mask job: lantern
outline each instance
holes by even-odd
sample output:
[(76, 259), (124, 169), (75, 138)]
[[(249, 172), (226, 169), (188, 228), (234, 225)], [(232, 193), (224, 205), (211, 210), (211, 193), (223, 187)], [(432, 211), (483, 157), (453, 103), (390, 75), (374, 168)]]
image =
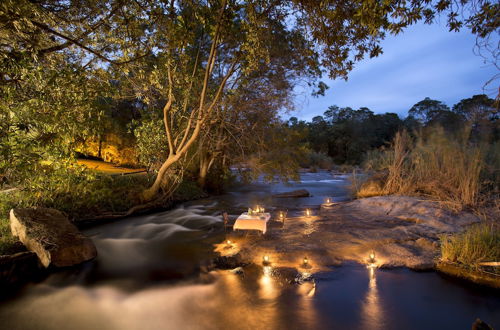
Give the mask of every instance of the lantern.
[(266, 265), (270, 263), (270, 259), (268, 255), (264, 255), (263, 258), (263, 264)]

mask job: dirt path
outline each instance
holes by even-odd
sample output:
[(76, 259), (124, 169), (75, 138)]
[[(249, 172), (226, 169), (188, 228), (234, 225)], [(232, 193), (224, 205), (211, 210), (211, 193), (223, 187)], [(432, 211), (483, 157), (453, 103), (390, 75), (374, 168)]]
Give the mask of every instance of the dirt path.
[(146, 173), (146, 168), (139, 168), (135, 169), (118, 166), (111, 163), (103, 162), (105, 161), (94, 160), (82, 159), (78, 159), (77, 162), (79, 165), (83, 165), (93, 170), (104, 173), (113, 175), (124, 174), (129, 174)]

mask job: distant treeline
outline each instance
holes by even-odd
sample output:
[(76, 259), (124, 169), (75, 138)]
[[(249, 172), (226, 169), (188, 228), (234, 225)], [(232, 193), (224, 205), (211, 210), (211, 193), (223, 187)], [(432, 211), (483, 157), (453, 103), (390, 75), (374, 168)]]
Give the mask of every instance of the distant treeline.
[(303, 137), (302, 143), (306, 144), (312, 151), (331, 157), (336, 164), (360, 164), (368, 151), (379, 148), (391, 142), (398, 131), (405, 129), (411, 133), (430, 126), (441, 126), (448, 132), (452, 134), (463, 129), (472, 129), (471, 138), (475, 140), (490, 143), (500, 140), (500, 126), (498, 104), (492, 99), (482, 93), (460, 101), (450, 109), (447, 105), (440, 101), (426, 98), (411, 107), (406, 118), (402, 119), (395, 113), (376, 114), (368, 108), (362, 107), (356, 110), (349, 107), (342, 108), (334, 105), (329, 107), (322, 116), (315, 116), (310, 122), (300, 121), (295, 117), (291, 117), (287, 123), (289, 128), (301, 132)]

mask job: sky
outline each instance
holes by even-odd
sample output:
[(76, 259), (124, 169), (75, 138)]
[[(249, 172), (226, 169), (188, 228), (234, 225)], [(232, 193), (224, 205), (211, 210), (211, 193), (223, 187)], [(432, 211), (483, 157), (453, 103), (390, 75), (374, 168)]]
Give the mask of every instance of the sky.
[(495, 99), (499, 81), (498, 79), (483, 89), (485, 83), (498, 73), (493, 65), (484, 63), (484, 59), (474, 54), (475, 37), (467, 29), (460, 32), (451, 32), (442, 24), (426, 25), (422, 23), (411, 27), (398, 36), (389, 36), (381, 43), (384, 53), (376, 58), (362, 60), (350, 74), (348, 81), (323, 79), (329, 87), (324, 96), (317, 98), (311, 96), (311, 89), (303, 87), (296, 88), (296, 110), (288, 115), (297, 117), (304, 120), (310, 120), (313, 116), (322, 115), (331, 104), (356, 109), (364, 106), (376, 113), (394, 112), (404, 118), (411, 106), (427, 97), (442, 101), (451, 107), (462, 99), (484, 93)]

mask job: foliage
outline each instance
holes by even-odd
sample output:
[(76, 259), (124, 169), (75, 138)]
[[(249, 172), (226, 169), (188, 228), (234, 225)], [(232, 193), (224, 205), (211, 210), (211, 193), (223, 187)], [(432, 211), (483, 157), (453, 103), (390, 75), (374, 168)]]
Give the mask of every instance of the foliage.
[(335, 106), (330, 106), (323, 116), (315, 116), (310, 123), (303, 122), (299, 122), (294, 118), (289, 119), (289, 127), (293, 130), (305, 133), (307, 137), (303, 142), (307, 144), (313, 151), (323, 153), (332, 158), (335, 163), (342, 164), (359, 164), (366, 152), (382, 146), (388, 143), (394, 136), (397, 131), (402, 128), (403, 123), (396, 114), (391, 113), (381, 114), (376, 114), (364, 107), (354, 111), (351, 107), (342, 108)]
[(408, 110), (408, 115), (414, 118), (421, 123), (425, 125), (434, 120), (440, 113), (445, 112), (449, 112), (449, 107), (445, 104), (437, 100), (433, 100), (428, 97), (427, 96), (424, 100), (420, 101), (411, 107), (409, 111)]
[(441, 238), (441, 251), (442, 259), (446, 261), (457, 262), (469, 268), (476, 269), (480, 267), (477, 263), (484, 262), (494, 262), (500, 260), (500, 227), (494, 223), (483, 223), (478, 225), (474, 225), (470, 227), (462, 233), (450, 235), (443, 235)]
[(165, 149), (165, 145), (167, 145), (166, 137), (162, 125), (162, 120), (155, 117), (148, 118), (144, 117), (139, 121), (133, 121), (131, 124), (133, 133), (136, 139), (136, 147), (138, 151), (141, 164), (145, 165), (148, 169), (157, 170), (159, 169), (164, 159)]
[(301, 167), (305, 168), (318, 169), (331, 170), (333, 167), (333, 160), (328, 156), (323, 153), (312, 151), (307, 154), (307, 157), (304, 162), (301, 162)]

